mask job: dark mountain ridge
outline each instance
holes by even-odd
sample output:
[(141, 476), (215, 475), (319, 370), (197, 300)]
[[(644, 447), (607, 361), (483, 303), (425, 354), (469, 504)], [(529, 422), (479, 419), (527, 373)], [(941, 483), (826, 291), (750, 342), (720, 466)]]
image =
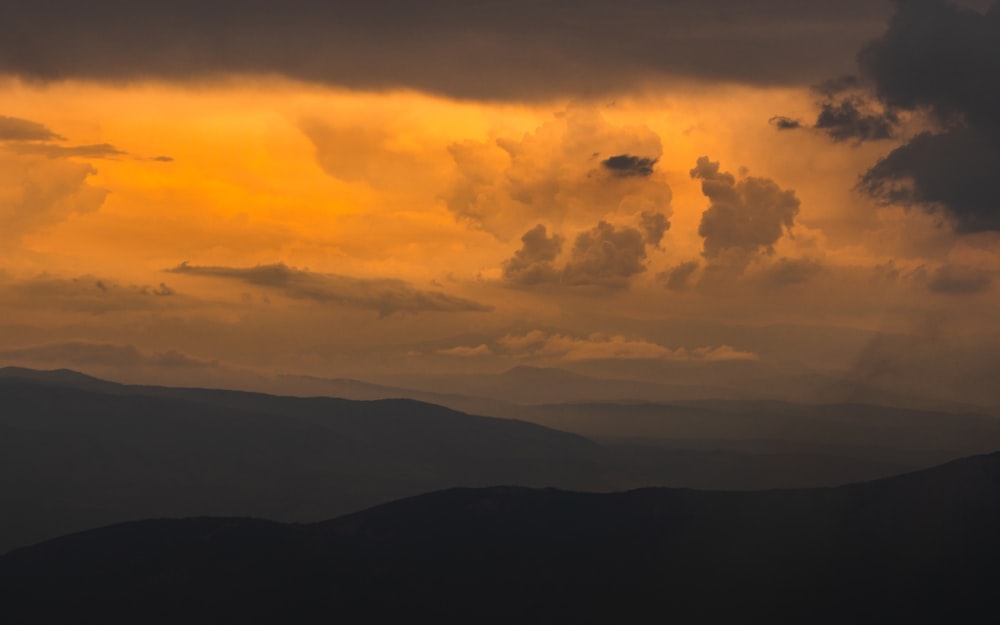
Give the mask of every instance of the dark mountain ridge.
[[(610, 445), (527, 422), (474, 416), (411, 400), (354, 401), (319, 397), (284, 397), (236, 391), (120, 385), (65, 370), (48, 372), (9, 368), (0, 372), (0, 551), (75, 531), (130, 520), (198, 515), (252, 517), (302, 522), (334, 517), (387, 501), (452, 487), (481, 487), (503, 484), (609, 492), (644, 486), (680, 486), (714, 489), (750, 489), (831, 485), (901, 473), (943, 459), (939, 453), (915, 459), (876, 452), (866, 456), (842, 449), (813, 449), (779, 445), (765, 450), (725, 446), (725, 440), (708, 447), (651, 447), (642, 440)], [(981, 435), (976, 444), (986, 445), (990, 439)]]
[(823, 489), (746, 492), (710, 492), (680, 489), (648, 489), (602, 494), (504, 487), (448, 490), (390, 503), (330, 521), (307, 525), (285, 525), (259, 520), (206, 518), (142, 521), (76, 534), (10, 553), (0, 559), (6, 605), (35, 623), (72, 614), (98, 615), (108, 622), (124, 622), (141, 614), (145, 622), (238, 620), (242, 622), (311, 622), (341, 618), (388, 623), (397, 619), (487, 623), (728, 622), (894, 623), (991, 622), (996, 614), (995, 591), (1000, 581), (1000, 452), (884, 480)]

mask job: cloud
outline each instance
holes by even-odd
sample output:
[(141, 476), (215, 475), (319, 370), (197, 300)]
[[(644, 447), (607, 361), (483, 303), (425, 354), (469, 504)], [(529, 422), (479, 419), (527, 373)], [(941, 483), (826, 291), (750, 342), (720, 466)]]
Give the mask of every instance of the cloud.
[(48, 143), (18, 143), (7, 145), (7, 150), (17, 154), (42, 156), (50, 158), (65, 158), (72, 157), (95, 158), (109, 158), (128, 155), (127, 153), (110, 144), (98, 144), (74, 146), (64, 146)]
[(165, 283), (152, 287), (145, 285), (123, 284), (111, 279), (87, 275), (70, 278), (42, 275), (35, 278), (16, 280), (0, 285), (0, 303), (34, 310), (51, 309), (98, 315), (116, 311), (147, 310), (170, 305), (160, 298), (177, 297), (176, 291)]
[(926, 112), (934, 119), (937, 128), (917, 135), (885, 157), (864, 174), (859, 188), (883, 202), (948, 214), (959, 233), (1000, 230), (1000, 194), (997, 190), (996, 172), (1000, 170), (1000, 82), (992, 78), (1000, 74), (1000, 6), (995, 4), (984, 14), (941, 0), (895, 2), (896, 11), (885, 33), (862, 50), (858, 58), (861, 71), (883, 105), (894, 110)]
[(345, 0), (341, 2), (240, 0), (185, 0), (136, 2), (129, 0), (53, 0), (46, 2), (18, 2), (6, 7), (5, 23), (18, 25), (0, 37), (0, 71), (34, 80), (192, 80), (235, 74), (281, 75), (295, 79), (367, 90), (410, 88), (457, 97), (502, 100), (545, 99), (572, 94), (591, 95), (619, 92), (673, 76), (768, 85), (797, 83), (842, 69), (851, 61), (852, 52), (875, 33), (887, 9), (869, 0), (806, 2), (799, 0), (687, 0), (674, 2), (579, 0), (509, 0), (503, 3), (444, 0)]
[(560, 269), (554, 262), (562, 250), (563, 238), (555, 233), (550, 238), (544, 225), (539, 224), (522, 236), (522, 247), (516, 251), (513, 257), (503, 263), (502, 280), (510, 286), (528, 287), (546, 284), (560, 284), (572, 287), (597, 287), (603, 289), (622, 289), (628, 287), (631, 277), (645, 271), (646, 245), (657, 245), (670, 224), (662, 214), (642, 213), (641, 218), (645, 231), (629, 226), (616, 226), (602, 220), (593, 228), (578, 234), (565, 264)]
[(45, 126), (37, 122), (0, 115), (0, 141), (41, 141), (64, 140), (64, 138), (53, 132)]
[(795, 119), (785, 116), (773, 116), (767, 121), (780, 131), (789, 130), (793, 130), (801, 128), (802, 124), (800, 120)]
[(659, 276), (665, 283), (668, 289), (676, 291), (681, 291), (687, 288), (690, 284), (691, 279), (701, 264), (697, 260), (682, 263), (663, 273)]
[(467, 357), (488, 356), (493, 354), (492, 350), (487, 344), (482, 344), (473, 347), (465, 346), (457, 346), (452, 348), (439, 350), (435, 353), (442, 355), (460, 357)]
[(60, 159), (42, 159), (0, 154), (0, 242), (11, 243), (26, 234), (40, 230), (64, 220), (71, 216), (95, 212), (101, 207), (107, 194), (106, 190), (90, 185), (88, 179), (97, 172), (90, 164)]
[(1000, 142), (974, 128), (961, 127), (942, 133), (921, 133), (904, 145), (897, 148), (867, 171), (859, 181), (859, 188), (884, 204), (895, 204), (909, 207), (918, 206), (930, 212), (944, 211), (953, 221), (957, 232), (964, 233), (1000, 230), (1000, 194), (996, 177), (1000, 167)]
[(660, 248), (663, 236), (670, 227), (670, 222), (668, 218), (665, 214), (652, 211), (643, 211), (640, 215), (640, 228), (644, 234), (645, 240), (649, 245)]
[(900, 120), (897, 115), (891, 111), (874, 111), (865, 99), (857, 96), (843, 98), (838, 101), (832, 100), (823, 103), (814, 127), (824, 131), (835, 141), (854, 140), (858, 142), (891, 139)]
[[(663, 152), (660, 137), (645, 126), (617, 126), (608, 122), (595, 109), (576, 106), (557, 114), (549, 121), (519, 138), (501, 138), (491, 142), (466, 141), (448, 146), (456, 167), (456, 176), (445, 198), (448, 208), (459, 218), (504, 240), (517, 236), (533, 224), (544, 222), (558, 228), (566, 224), (592, 223), (610, 214), (636, 214), (645, 210), (670, 214), (671, 190), (663, 178), (652, 171), (652, 165)], [(618, 168), (601, 165), (616, 158), (626, 159)], [(624, 156), (607, 158), (606, 154)], [(628, 154), (644, 154), (641, 158)]]
[(762, 270), (761, 277), (766, 286), (780, 288), (805, 283), (824, 270), (823, 265), (816, 261), (809, 259), (799, 259), (781, 258), (776, 262)]
[(982, 292), (988, 289), (992, 282), (992, 276), (985, 271), (972, 268), (953, 265), (945, 265), (938, 268), (930, 278), (927, 284), (928, 289), (934, 293), (949, 295), (970, 295)]
[(783, 190), (773, 180), (749, 176), (738, 180), (729, 172), (720, 172), (720, 163), (710, 161), (708, 157), (701, 157), (690, 173), (692, 178), (701, 180), (703, 193), (712, 203), (703, 213), (698, 233), (704, 238), (703, 256), (711, 260), (727, 261), (741, 267), (759, 253), (772, 254), (774, 245), (787, 230), (791, 229), (799, 211), (800, 203), (793, 190)]
[(625, 154), (610, 157), (600, 162), (603, 167), (614, 175), (620, 177), (631, 177), (635, 176), (644, 177), (652, 175), (655, 166), (658, 161), (658, 158), (641, 157)]
[(54, 365), (80, 367), (94, 366), (125, 367), (151, 367), (177, 369), (205, 369), (218, 367), (218, 362), (205, 360), (174, 350), (160, 351), (142, 351), (132, 345), (123, 345), (78, 341), (11, 348), (0, 348), (0, 361), (10, 363)]
[(276, 290), (289, 298), (309, 300), (315, 302), (346, 305), (375, 310), (383, 317), (394, 314), (428, 312), (488, 312), (491, 307), (466, 299), (439, 292), (416, 289), (402, 281), (390, 279), (366, 279), (314, 272), (293, 268), (281, 263), (242, 268), (219, 266), (195, 266), (185, 262), (167, 271), (177, 274), (210, 277), (235, 281)]
[(627, 287), (631, 277), (645, 271), (646, 245), (645, 237), (638, 229), (627, 227), (618, 228), (602, 220), (592, 230), (581, 233), (577, 236), (568, 261), (563, 270), (563, 279), (568, 285), (579, 286), (588, 285), (617, 289)]
[(609, 359), (699, 361), (738, 360), (757, 360), (756, 354), (739, 351), (725, 345), (716, 347), (703, 347), (692, 349), (679, 348), (675, 349), (641, 339), (633, 339), (620, 335), (591, 334), (585, 337), (577, 337), (556, 333), (547, 333), (540, 330), (536, 330), (520, 335), (508, 335), (499, 339), (498, 343), (509, 355), (520, 358), (552, 359), (566, 361), (600, 360)]
[(559, 272), (555, 267), (553, 262), (562, 250), (563, 238), (555, 233), (550, 238), (544, 225), (539, 224), (522, 236), (522, 247), (515, 252), (514, 256), (503, 264), (503, 280), (509, 284), (521, 286), (528, 286), (555, 281), (559, 276)]

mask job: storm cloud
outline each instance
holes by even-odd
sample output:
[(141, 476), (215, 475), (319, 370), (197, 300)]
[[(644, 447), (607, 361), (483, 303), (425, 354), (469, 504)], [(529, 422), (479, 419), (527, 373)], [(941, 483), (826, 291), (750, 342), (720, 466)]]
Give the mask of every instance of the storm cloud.
[(151, 79), (186, 80), (229, 74), (281, 75), (301, 80), (362, 89), (410, 88), (465, 98), (516, 99), (606, 93), (643, 85), (659, 78), (678, 76), (761, 84), (801, 83), (813, 76), (841, 72), (850, 64), (853, 51), (877, 34), (888, 8), (870, 0), (821, 1), (783, 0), (686, 0), (677, 2), (570, 0), (488, 2), (384, 0), (321, 2), (314, 0), (222, 0), (212, 1), (52, 0), (47, 2), (11, 1), (4, 4), (6, 29), (0, 41), (0, 71), (35, 80), (92, 79), (115, 82)]
[(339, 304), (375, 310), (383, 317), (400, 313), (437, 312), (487, 312), (493, 308), (470, 300), (436, 291), (428, 291), (417, 289), (400, 280), (386, 279), (367, 279), (312, 272), (291, 267), (281, 263), (242, 268), (236, 267), (191, 265), (186, 262), (166, 271), (177, 274), (218, 278), (273, 289), (292, 299), (309, 300), (320, 303)]
[(885, 203), (921, 207), (932, 212), (944, 211), (954, 222), (957, 232), (1000, 231), (1000, 196), (995, 177), (1000, 168), (1000, 82), (995, 78), (1000, 75), (1000, 4), (995, 3), (985, 14), (942, 0), (923, 0), (911, 2), (895, 2), (896, 12), (883, 36), (864, 48), (858, 58), (863, 76), (872, 84), (875, 94), (884, 105), (896, 110), (926, 112), (935, 120), (937, 128), (918, 135), (886, 156), (865, 173), (858, 187)]
[(836, 141), (854, 140), (858, 142), (889, 139), (893, 137), (899, 117), (891, 111), (873, 111), (867, 101), (859, 97), (846, 97), (839, 100), (832, 100), (823, 103), (814, 127), (825, 132)]
[(721, 171), (719, 162), (711, 162), (707, 156), (698, 159), (697, 164), (690, 172), (692, 178), (702, 180), (702, 192), (710, 201), (710, 207), (704, 211), (698, 231), (704, 239), (703, 255), (710, 260), (724, 260), (743, 267), (756, 255), (773, 253), (775, 245), (785, 232), (793, 226), (801, 205), (793, 190), (782, 189), (771, 179), (755, 177), (745, 177), (738, 180), (733, 174)]

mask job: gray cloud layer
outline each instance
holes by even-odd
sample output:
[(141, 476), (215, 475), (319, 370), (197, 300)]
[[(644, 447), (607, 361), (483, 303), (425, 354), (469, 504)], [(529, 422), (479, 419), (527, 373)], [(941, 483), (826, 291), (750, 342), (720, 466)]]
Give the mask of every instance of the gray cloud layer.
[(167, 271), (172, 273), (219, 278), (274, 289), (291, 298), (346, 305), (375, 310), (382, 316), (400, 313), (435, 312), (490, 312), (491, 307), (466, 299), (439, 292), (419, 290), (400, 280), (382, 279), (365, 279), (311, 272), (290, 267), (282, 263), (243, 268), (216, 266), (197, 266), (183, 263)]
[(808, 83), (814, 76), (844, 71), (856, 49), (876, 34), (888, 8), (868, 0), (758, 0), (686, 0), (670, 2), (651, 0), (510, 0), (503, 2), (456, 0), (368, 0), (362, 1), (274, 0), (147, 0), (36, 1), (12, 0), (4, 5), (6, 29), (0, 41), (0, 70), (35, 79), (185, 79), (228, 73), (275, 73), (299, 79), (362, 88), (408, 87), (455, 96), (503, 99), (606, 92), (638, 85), (657, 76), (672, 75), (761, 83)]

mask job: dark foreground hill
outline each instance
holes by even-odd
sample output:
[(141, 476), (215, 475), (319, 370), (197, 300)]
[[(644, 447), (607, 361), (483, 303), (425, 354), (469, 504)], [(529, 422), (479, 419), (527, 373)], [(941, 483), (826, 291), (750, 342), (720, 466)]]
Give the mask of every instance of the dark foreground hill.
[(153, 520), (114, 526), (61, 538), (0, 557), (0, 598), (12, 622), (275, 623), (330, 622), (541, 623), (996, 623), (1000, 578), (1000, 452), (894, 478), (829, 489), (753, 492), (710, 492), (651, 488), (610, 495), (507, 488), (449, 490), (395, 502), (331, 521), (309, 525), (287, 525), (248, 519)]
[(429, 404), (406, 400), (358, 401), (324, 398), (298, 398), (215, 390), (124, 386), (66, 371), (46, 372), (0, 368), (0, 552), (59, 535), (128, 520), (199, 515), (264, 517), (284, 521), (313, 521), (330, 518), (403, 497), (457, 486), (480, 487), (500, 484), (596, 491), (620, 490), (651, 485), (730, 489), (827, 485), (894, 474), (917, 467), (888, 460), (788, 453), (760, 454), (706, 450), (674, 450), (600, 444), (579, 436), (520, 421), (472, 416)]

